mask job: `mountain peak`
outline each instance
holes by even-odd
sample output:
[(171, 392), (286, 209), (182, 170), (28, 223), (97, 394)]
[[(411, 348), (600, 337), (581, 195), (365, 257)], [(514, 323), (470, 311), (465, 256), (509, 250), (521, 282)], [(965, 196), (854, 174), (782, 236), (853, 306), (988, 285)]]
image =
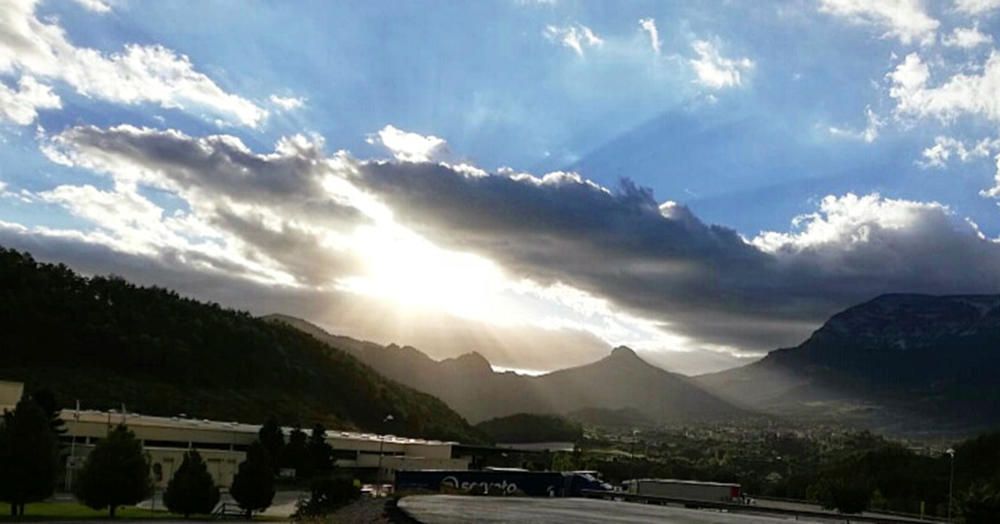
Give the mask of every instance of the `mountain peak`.
[(622, 345), (614, 348), (610, 354), (608, 358), (618, 360), (641, 360), (641, 358), (636, 354), (634, 350), (626, 346)]
[(473, 352), (466, 353), (454, 358), (447, 359), (442, 362), (456, 366), (466, 371), (487, 372), (493, 372), (492, 365), (484, 356), (474, 350)]

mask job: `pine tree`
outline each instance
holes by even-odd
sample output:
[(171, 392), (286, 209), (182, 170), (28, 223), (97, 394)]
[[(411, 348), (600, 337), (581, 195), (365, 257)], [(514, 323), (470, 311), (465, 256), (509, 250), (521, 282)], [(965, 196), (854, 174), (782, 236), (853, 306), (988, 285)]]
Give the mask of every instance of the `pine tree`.
[(136, 439), (134, 434), (122, 424), (111, 430), (106, 439), (101, 440), (89, 454), (77, 479), (75, 493), (78, 499), (92, 509), (108, 509), (110, 518), (114, 518), (118, 506), (136, 504), (151, 494), (150, 467), (148, 458), (144, 452), (140, 441)]
[(277, 474), (283, 462), (283, 453), (285, 445), (284, 435), (279, 425), (274, 417), (270, 417), (261, 427), (258, 434), (259, 441), (267, 452), (274, 474)]
[(311, 462), (315, 472), (321, 473), (329, 473), (333, 468), (333, 449), (326, 441), (326, 428), (321, 424), (316, 424), (312, 429), (308, 445)]
[(266, 450), (260, 442), (255, 442), (248, 448), (246, 460), (240, 464), (232, 485), (229, 492), (241, 508), (245, 510), (248, 518), (252, 517), (253, 511), (263, 511), (271, 505), (275, 494), (273, 466)]
[(55, 395), (50, 389), (43, 388), (35, 391), (32, 397), (43, 410), (49, 418), (52, 431), (57, 438), (65, 434), (67, 431), (65, 424), (61, 417), (61, 407)]
[(12, 517), (23, 515), (26, 503), (45, 499), (53, 494), (58, 464), (58, 443), (51, 429), (47, 415), (35, 401), (24, 397), (16, 406), (14, 412), (5, 412), (0, 427), (0, 490), (0, 499), (9, 503)]
[(290, 434), (288, 443), (285, 447), (284, 452), (284, 464), (289, 467), (296, 469), (296, 478), (307, 478), (311, 477), (315, 469), (312, 463), (308, 446), (308, 437), (300, 428), (296, 427)]
[(211, 513), (219, 501), (220, 495), (219, 490), (211, 476), (203, 459), (196, 450), (190, 450), (185, 454), (181, 465), (169, 482), (164, 495), (164, 503), (170, 512), (183, 514), (185, 519), (189, 518), (191, 514), (207, 514)]

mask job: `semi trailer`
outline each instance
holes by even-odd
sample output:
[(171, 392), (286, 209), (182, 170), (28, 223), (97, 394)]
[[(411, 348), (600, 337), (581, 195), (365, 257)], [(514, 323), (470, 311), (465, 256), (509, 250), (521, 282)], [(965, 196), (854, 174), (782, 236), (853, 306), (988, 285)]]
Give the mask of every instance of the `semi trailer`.
[(569, 472), (531, 471), (512, 469), (496, 469), (479, 471), (459, 470), (398, 470), (395, 476), (395, 488), (397, 492), (407, 490), (421, 490), (455, 492), (495, 496), (506, 496), (517, 495), (543, 497), (569, 497), (582, 495), (584, 490), (611, 491), (612, 487), (589, 472)]
[(661, 498), (678, 499), (678, 501), (694, 501), (732, 503), (745, 503), (740, 484), (670, 479), (635, 479), (623, 482), (623, 491), (631, 495), (646, 496), (653, 498)]

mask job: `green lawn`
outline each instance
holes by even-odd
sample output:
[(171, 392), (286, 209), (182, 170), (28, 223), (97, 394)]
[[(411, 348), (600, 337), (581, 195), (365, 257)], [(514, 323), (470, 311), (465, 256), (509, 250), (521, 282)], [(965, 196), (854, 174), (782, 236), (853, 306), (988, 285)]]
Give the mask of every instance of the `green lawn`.
[[(108, 515), (107, 511), (97, 511), (75, 502), (58, 502), (43, 502), (26, 504), (24, 520), (32, 520), (36, 521), (51, 520), (107, 519)], [(116, 519), (178, 519), (182, 517), (163, 511), (154, 511), (132, 507), (120, 507), (116, 513)], [(0, 503), (0, 521), (11, 521), (9, 504)]]

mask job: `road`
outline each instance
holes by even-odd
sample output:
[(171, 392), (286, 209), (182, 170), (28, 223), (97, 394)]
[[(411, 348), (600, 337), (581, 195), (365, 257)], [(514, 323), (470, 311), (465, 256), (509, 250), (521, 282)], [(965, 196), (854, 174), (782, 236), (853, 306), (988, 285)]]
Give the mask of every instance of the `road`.
[[(455, 524), (471, 522), (487, 524), (578, 523), (584, 524), (613, 523), (724, 524), (787, 524), (791, 519), (740, 514), (733, 514), (673, 507), (577, 498), (548, 498), (490, 497), (445, 495), (407, 496), (399, 501), (399, 507), (411, 517), (424, 524)], [(797, 522), (811, 522), (806, 519)]]

